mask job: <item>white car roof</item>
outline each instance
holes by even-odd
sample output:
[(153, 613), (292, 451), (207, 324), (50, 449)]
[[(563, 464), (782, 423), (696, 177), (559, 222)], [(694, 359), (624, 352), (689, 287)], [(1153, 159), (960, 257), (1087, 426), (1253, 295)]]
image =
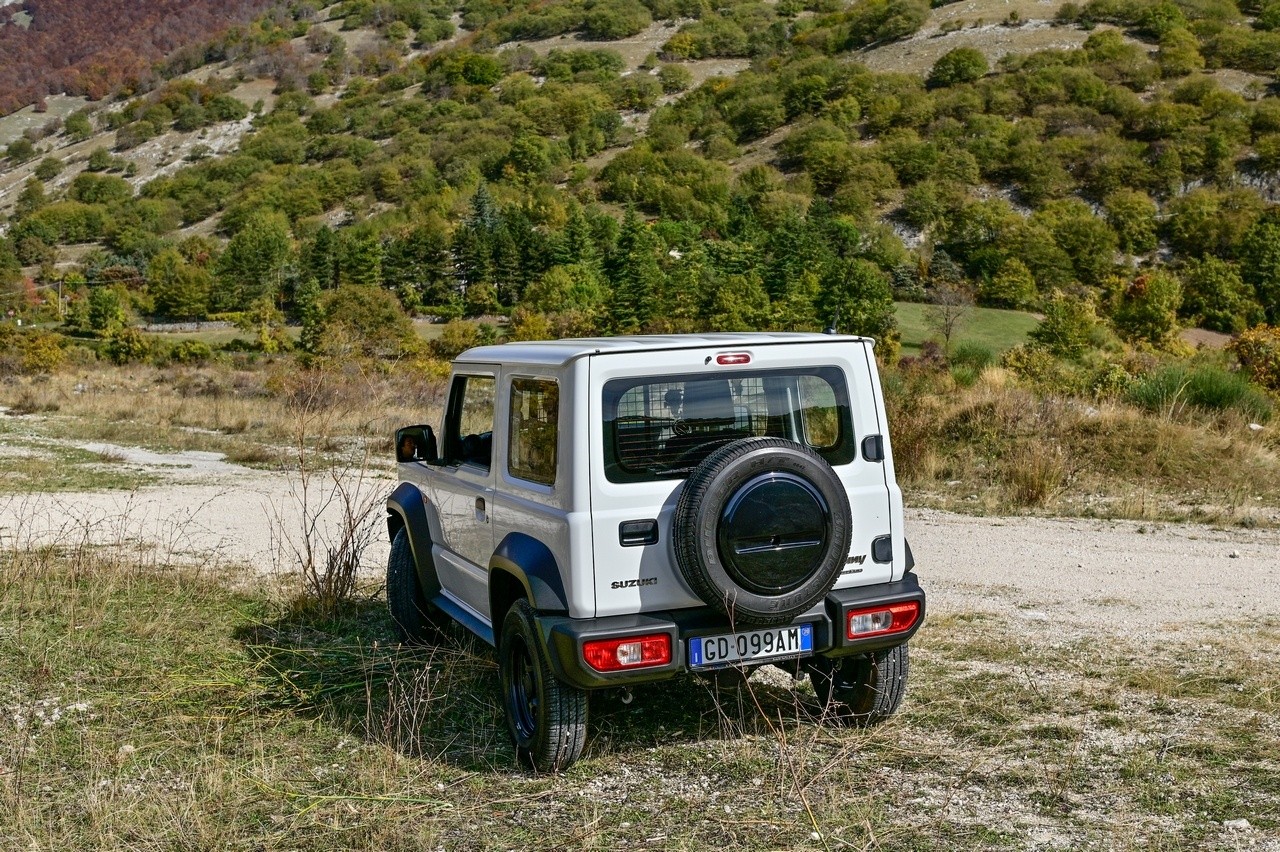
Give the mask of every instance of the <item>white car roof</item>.
[(645, 335), (566, 339), (553, 341), (525, 341), (472, 348), (460, 354), (454, 362), (473, 363), (530, 363), (548, 366), (559, 366), (578, 358), (592, 355), (703, 348), (726, 349), (791, 344), (821, 344), (857, 342), (875, 343), (869, 338), (848, 335), (796, 332), (733, 332), (726, 333)]

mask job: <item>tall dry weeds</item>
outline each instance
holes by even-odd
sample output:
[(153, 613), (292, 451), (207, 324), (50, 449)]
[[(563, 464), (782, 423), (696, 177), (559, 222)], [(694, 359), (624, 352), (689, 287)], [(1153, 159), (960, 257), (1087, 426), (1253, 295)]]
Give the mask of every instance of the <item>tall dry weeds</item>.
[[(292, 523), (280, 507), (273, 507), (277, 553), (294, 567), (302, 584), (300, 602), (334, 615), (357, 591), (362, 557), (377, 534), (388, 482), (373, 469), (370, 442), (359, 438), (346, 440), (336, 426), (364, 396), (351, 383), (364, 375), (339, 372), (331, 363), (323, 362), (308, 369), (297, 371), (283, 379), (281, 394), (292, 422), (291, 463), (286, 473), (297, 517)], [(339, 449), (330, 453), (318, 448)]]

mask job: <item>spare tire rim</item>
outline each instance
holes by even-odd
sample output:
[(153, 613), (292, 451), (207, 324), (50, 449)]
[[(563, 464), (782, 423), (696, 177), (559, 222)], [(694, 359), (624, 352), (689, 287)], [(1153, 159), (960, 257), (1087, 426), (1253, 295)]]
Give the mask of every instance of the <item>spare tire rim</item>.
[(773, 471), (753, 477), (743, 483), (726, 503), (720, 515), (717, 530), (717, 541), (720, 560), (730, 578), (742, 589), (755, 594), (773, 596), (787, 594), (804, 584), (825, 561), (831, 538), (831, 513), (828, 501), (814, 484), (802, 477), (788, 473)]

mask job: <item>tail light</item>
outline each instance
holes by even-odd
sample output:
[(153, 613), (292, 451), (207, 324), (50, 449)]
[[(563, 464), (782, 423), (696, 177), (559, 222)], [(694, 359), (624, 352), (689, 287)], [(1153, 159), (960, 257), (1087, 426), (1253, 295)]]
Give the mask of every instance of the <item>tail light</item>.
[(874, 636), (903, 632), (913, 627), (919, 618), (920, 606), (918, 600), (901, 603), (849, 611), (846, 616), (846, 635), (848, 639), (859, 639)]
[(633, 637), (586, 641), (583, 646), (583, 657), (586, 663), (597, 671), (606, 672), (665, 665), (671, 661), (671, 638), (667, 633)]

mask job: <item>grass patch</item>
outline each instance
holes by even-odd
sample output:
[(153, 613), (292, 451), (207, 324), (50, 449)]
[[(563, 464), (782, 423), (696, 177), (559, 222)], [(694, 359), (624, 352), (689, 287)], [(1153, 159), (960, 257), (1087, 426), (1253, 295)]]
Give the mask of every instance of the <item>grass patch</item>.
[(11, 423), (0, 421), (0, 494), (22, 494), (34, 492), (56, 492), (102, 490), (131, 490), (158, 482), (158, 476), (121, 465), (122, 458), (112, 453), (93, 452), (30, 436), (16, 431)]
[[(808, 685), (755, 679), (743, 705), (721, 705), (699, 681), (683, 680), (638, 690), (630, 705), (611, 692), (593, 695), (590, 739), (584, 759), (558, 778), (515, 771), (496, 698), (495, 664), (489, 652), (460, 636), (423, 650), (396, 647), (381, 602), (367, 599), (329, 620), (302, 615), (267, 590), (229, 588), (199, 574), (114, 561), (92, 550), (0, 553), (0, 710), (0, 834), (17, 847), (177, 846), (330, 849), (335, 845), (400, 849), (621, 848), (697, 849), (1025, 847), (1047, 830), (1074, 846), (1201, 848), (1228, 843), (1220, 821), (1244, 816), (1261, 832), (1280, 830), (1274, 769), (1280, 758), (1273, 708), (1233, 699), (1228, 686), (1153, 690), (1169, 666), (1188, 665), (1187, 683), (1230, 668), (1246, 695), (1274, 689), (1267, 661), (1237, 665), (1260, 647), (1247, 635), (1207, 656), (1179, 647), (1085, 649), (1061, 646), (994, 617), (934, 616), (913, 644), (913, 683), (901, 715), (872, 731), (823, 726)], [(1094, 710), (1079, 697), (1105, 690), (1118, 710)]]
[[(974, 306), (966, 313), (952, 342), (953, 348), (959, 350), (961, 346), (969, 346), (973, 352), (978, 348), (998, 353), (1024, 343), (1039, 321), (1034, 315), (1026, 312), (978, 307)], [(928, 305), (918, 303), (896, 302), (895, 309), (904, 355), (918, 355), (924, 342), (939, 337), (930, 327), (924, 316)]]
[(886, 374), (884, 383), (896, 470), (909, 502), (971, 513), (1013, 513), (1031, 510), (1052, 514), (1178, 520), (1249, 525), (1273, 525), (1277, 521), (1273, 508), (1280, 503), (1280, 458), (1265, 432), (1254, 433), (1238, 410), (1197, 417), (1160, 417), (1121, 403), (1041, 396), (1012, 384), (1003, 370), (987, 369), (967, 388), (946, 371), (913, 370)]
[(1166, 365), (1135, 381), (1126, 393), (1129, 401), (1140, 407), (1169, 418), (1183, 414), (1189, 407), (1211, 412), (1235, 411), (1246, 418), (1263, 423), (1269, 421), (1274, 410), (1271, 401), (1263, 391), (1241, 374), (1210, 363), (1191, 364), (1177, 363)]

